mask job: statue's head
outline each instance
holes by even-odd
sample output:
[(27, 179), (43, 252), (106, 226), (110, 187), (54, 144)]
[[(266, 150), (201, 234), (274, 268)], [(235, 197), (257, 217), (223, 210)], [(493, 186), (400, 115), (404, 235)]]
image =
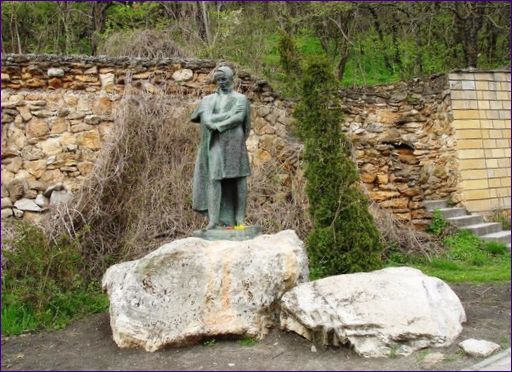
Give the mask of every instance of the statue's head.
[(219, 88), (223, 90), (230, 89), (233, 83), (234, 74), (232, 70), (232, 69), (227, 66), (219, 66), (214, 72), (214, 79), (217, 84)]

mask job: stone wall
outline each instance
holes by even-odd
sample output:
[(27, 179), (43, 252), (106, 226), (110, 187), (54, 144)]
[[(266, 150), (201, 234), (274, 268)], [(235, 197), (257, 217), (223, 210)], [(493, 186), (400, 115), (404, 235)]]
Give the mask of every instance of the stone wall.
[(423, 207), (422, 200), (448, 197), (456, 190), (457, 180), (457, 161), (454, 134), (454, 129), (451, 125), (450, 95), (446, 75), (439, 75), (428, 78), (388, 85), (342, 90), (341, 97), (345, 113), (345, 130), (352, 139), (354, 146), (354, 156), (360, 169), (362, 180), (367, 187), (370, 198), (389, 210), (402, 221), (410, 222), (420, 228), (429, 223), (430, 216)]
[[(200, 97), (215, 91), (216, 87), (211, 80), (211, 73), (216, 65), (215, 61), (171, 59), (152, 60), (123, 58), (42, 56), (30, 55), (3, 55), (2, 60), (2, 217), (14, 216), (35, 221), (48, 206), (64, 200), (77, 190), (90, 172), (102, 146), (114, 124), (115, 109), (120, 101), (127, 84), (150, 93), (160, 92), (181, 97), (183, 109), (191, 112)], [(282, 159), (282, 163), (297, 167), (298, 162), (297, 154), (287, 135), (286, 126), (290, 123), (288, 103), (280, 100), (265, 81), (239, 70), (236, 89), (248, 95), (252, 105), (253, 129), (247, 143), (253, 165), (262, 166), (271, 159)]]
[(453, 119), (459, 164), (458, 190), (455, 196), (456, 201), (460, 201), (470, 212), (480, 212), (486, 214), (498, 209), (510, 209), (511, 164), (510, 159), (511, 153), (510, 78), (510, 71), (461, 71), (448, 74), (452, 101)]

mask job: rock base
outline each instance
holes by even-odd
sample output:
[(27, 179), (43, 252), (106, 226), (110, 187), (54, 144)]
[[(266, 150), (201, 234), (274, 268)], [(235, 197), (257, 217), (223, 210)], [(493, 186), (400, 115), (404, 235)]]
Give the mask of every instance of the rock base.
[(141, 347), (148, 351), (155, 351), (168, 345), (179, 346), (198, 342), (202, 339), (226, 335), (243, 335), (262, 338), (278, 320), (279, 300), (284, 293), (308, 278), (307, 256), (302, 242), (291, 229), (272, 235), (261, 235), (254, 239), (241, 242), (227, 241), (209, 241), (191, 237), (166, 244), (141, 259), (111, 266), (104, 275), (102, 285), (109, 295), (111, 326), (114, 340), (119, 347)]

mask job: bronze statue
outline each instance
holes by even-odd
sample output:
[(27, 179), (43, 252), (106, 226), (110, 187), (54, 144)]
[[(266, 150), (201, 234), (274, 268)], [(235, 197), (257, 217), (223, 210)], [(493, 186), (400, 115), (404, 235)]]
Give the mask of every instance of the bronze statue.
[(193, 209), (197, 211), (208, 215), (209, 222), (206, 228), (208, 230), (223, 226), (243, 225), (245, 216), (247, 192), (247, 178), (250, 174), (250, 167), (246, 144), (250, 129), (250, 105), (248, 99), (242, 94), (233, 91), (234, 72), (228, 66), (222, 66), (215, 69), (214, 76), (218, 89), (216, 93), (204, 97), (193, 113), (191, 120), (201, 124), (201, 141), (195, 165), (193, 185)]

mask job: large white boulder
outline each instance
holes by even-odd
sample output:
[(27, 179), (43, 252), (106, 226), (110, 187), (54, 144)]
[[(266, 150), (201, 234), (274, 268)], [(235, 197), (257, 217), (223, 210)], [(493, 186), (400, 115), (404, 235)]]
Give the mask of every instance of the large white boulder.
[(308, 278), (307, 257), (302, 242), (291, 229), (272, 235), (262, 235), (248, 241), (208, 241), (197, 238), (186, 238), (164, 245), (141, 259), (111, 266), (104, 275), (102, 285), (109, 295), (111, 325), (114, 340), (119, 347), (142, 347), (148, 351), (155, 351), (167, 345), (179, 346), (199, 341), (203, 338), (225, 335), (245, 335), (262, 338), (274, 323), (279, 321), (278, 309), (279, 299), (287, 291)]
[(349, 342), (357, 353), (365, 357), (383, 357), (395, 354), (407, 355), (419, 348), (448, 346), (455, 340), (462, 330), (461, 323), (466, 320), (465, 312), (459, 299), (449, 286), (439, 279), (427, 276), (417, 269), (404, 268), (389, 268), (368, 273), (358, 273), (335, 276), (299, 285), (284, 295), (281, 300), (281, 328), (297, 333), (318, 344), (337, 345)]

